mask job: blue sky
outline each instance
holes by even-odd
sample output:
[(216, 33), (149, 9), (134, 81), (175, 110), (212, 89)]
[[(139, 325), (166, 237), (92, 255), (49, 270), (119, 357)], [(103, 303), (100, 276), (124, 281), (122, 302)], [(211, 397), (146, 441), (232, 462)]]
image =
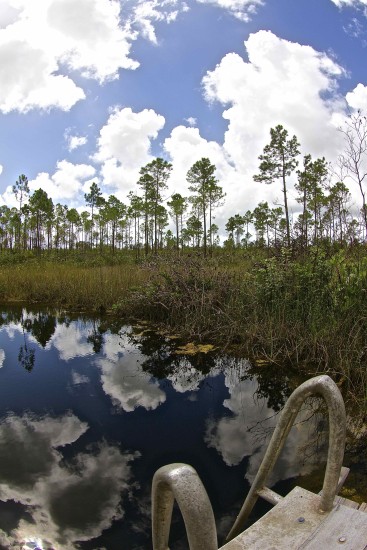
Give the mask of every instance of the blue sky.
[[(252, 177), (257, 171), (258, 157), (269, 138), (270, 128), (280, 123), (299, 138), (303, 154), (323, 156), (334, 163), (343, 148), (342, 134), (338, 131), (348, 109), (367, 109), (367, 0), (0, 0), (0, 204), (17, 205), (10, 189), (20, 173), (27, 174), (32, 190), (42, 187), (56, 202), (84, 209), (84, 194), (95, 180), (107, 196), (113, 193), (124, 202), (130, 189), (135, 191), (140, 167), (159, 155), (174, 163), (167, 198), (173, 192), (187, 193), (186, 172), (200, 157), (207, 156), (217, 167), (217, 177), (226, 194), (225, 204), (217, 213), (217, 223), (222, 229), (229, 216), (252, 209), (262, 200), (281, 203), (280, 186), (253, 183)], [(290, 181), (290, 208), (295, 215), (299, 209)], [(359, 207), (359, 192), (350, 184), (355, 210)]]

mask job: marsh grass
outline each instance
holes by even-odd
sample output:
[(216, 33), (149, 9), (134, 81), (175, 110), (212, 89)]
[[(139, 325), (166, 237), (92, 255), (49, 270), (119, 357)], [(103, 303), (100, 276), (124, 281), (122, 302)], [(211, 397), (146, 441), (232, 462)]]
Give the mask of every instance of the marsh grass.
[(145, 275), (143, 270), (133, 264), (106, 266), (89, 267), (59, 263), (39, 262), (0, 267), (0, 301), (20, 301), (30, 303), (36, 302), (65, 307), (74, 310), (86, 309), (91, 310), (108, 310), (130, 290), (135, 286), (143, 283)]
[(0, 264), (0, 301), (21, 301), (28, 304), (37, 302), (77, 311), (84, 310), (104, 311), (112, 309), (116, 316), (140, 319), (163, 325), (166, 329), (196, 343), (211, 343), (222, 349), (235, 349), (250, 358), (261, 359), (283, 366), (295, 367), (308, 374), (329, 372), (347, 386), (363, 408), (367, 409), (367, 254), (364, 248), (356, 251), (342, 250), (329, 254), (319, 249), (310, 250), (307, 257), (294, 258), (288, 250), (278, 251), (273, 256), (264, 252), (234, 257), (223, 254), (209, 259), (196, 254), (168, 255), (153, 257), (141, 264), (135, 263), (133, 255), (116, 257), (112, 265), (108, 265), (108, 259), (90, 254), (86, 257), (78, 255), (53, 258), (28, 258), (24, 261), (7, 260)]
[(310, 374), (329, 372), (345, 384), (366, 408), (367, 399), (367, 257), (349, 258), (342, 252), (329, 256), (316, 249), (307, 258), (293, 259), (288, 252), (254, 262), (227, 266), (217, 259), (194, 257), (177, 258), (174, 262), (167, 258), (158, 260), (147, 266), (149, 277), (145, 285), (126, 294), (118, 306), (122, 314), (132, 314), (163, 324), (170, 330), (194, 341), (212, 343), (224, 349), (235, 346), (249, 357), (263, 358), (280, 366), (291, 366)]

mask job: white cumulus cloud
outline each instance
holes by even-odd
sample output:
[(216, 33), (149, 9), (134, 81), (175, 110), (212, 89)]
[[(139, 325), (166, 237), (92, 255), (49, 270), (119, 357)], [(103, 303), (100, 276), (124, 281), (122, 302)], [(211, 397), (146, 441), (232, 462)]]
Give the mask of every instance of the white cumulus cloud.
[(348, 104), (352, 109), (367, 112), (367, 86), (363, 85), (364, 84), (359, 83), (352, 91), (346, 94), (346, 100)]
[(116, 0), (43, 0), (39, 2), (29, 2), (25, 0), (2, 0), (0, 15), (0, 110), (5, 113), (15, 110), (25, 112), (35, 108), (47, 110), (54, 107), (67, 111), (78, 101), (85, 98), (85, 93), (73, 80), (69, 74), (69, 70), (80, 72), (84, 77), (96, 79), (100, 82), (117, 78), (120, 69), (134, 69), (139, 65), (129, 55), (132, 40), (136, 39), (136, 33), (132, 31), (128, 20), (121, 24), (120, 11), (120, 2)]
[[(281, 201), (281, 190), (276, 184), (269, 186), (253, 183), (253, 175), (257, 173), (259, 162), (258, 157), (270, 138), (270, 129), (281, 123), (288, 131), (291, 138), (294, 133), (301, 143), (303, 152), (333, 160), (341, 146), (341, 137), (335, 126), (335, 113), (344, 113), (345, 101), (337, 95), (337, 80), (345, 74), (343, 70), (331, 57), (310, 47), (282, 39), (269, 31), (260, 31), (249, 36), (245, 43), (248, 60), (235, 53), (228, 53), (214, 69), (206, 74), (203, 80), (204, 95), (209, 103), (218, 103), (223, 106), (223, 118), (229, 122), (222, 144), (208, 141), (201, 137), (198, 129), (180, 126), (174, 129), (164, 145), (176, 168), (171, 179), (179, 182), (179, 171), (185, 174), (190, 164), (206, 155), (217, 168), (217, 177), (227, 195), (225, 205), (218, 213), (217, 223), (223, 223), (236, 212), (252, 209), (262, 200), (268, 200), (270, 204)], [(299, 205), (293, 200), (290, 192), (291, 208), (297, 209)]]
[(189, 117), (184, 120), (190, 125), (188, 126), (196, 126), (197, 124), (197, 119), (194, 117)]
[(66, 160), (62, 160), (57, 163), (56, 172), (52, 175), (44, 172), (37, 175), (35, 179), (29, 182), (29, 186), (31, 191), (41, 188), (55, 201), (67, 201), (77, 197), (82, 190), (84, 182), (94, 176), (96, 170), (93, 166), (84, 164), (75, 164), (71, 163)]
[(264, 2), (261, 0), (196, 0), (200, 3), (208, 4), (222, 8), (227, 10), (239, 19), (243, 21), (248, 22), (253, 14), (256, 13), (257, 7), (263, 5)]
[(88, 140), (86, 136), (72, 135), (65, 134), (65, 138), (67, 142), (67, 147), (69, 151), (70, 152), (71, 152), (80, 147), (87, 144)]
[[(210, 162), (216, 166), (215, 176), (227, 195), (225, 201), (225, 207), (216, 212), (217, 220), (216, 218), (215, 223), (222, 225), (228, 212), (227, 208), (228, 202), (238, 185), (240, 194), (242, 187), (242, 176), (230, 162), (230, 158), (225, 150), (221, 145), (214, 141), (209, 141), (202, 137), (198, 128), (179, 126), (172, 130), (171, 135), (164, 141), (164, 148), (171, 160), (173, 165), (173, 169), (169, 182), (170, 192), (179, 192), (185, 196), (189, 196), (188, 184), (186, 180), (186, 174), (193, 164), (204, 157), (209, 158)], [(237, 202), (235, 208), (239, 208)]]
[[(268, 138), (269, 128), (278, 124), (282, 124), (297, 135), (308, 152), (326, 154), (337, 145), (334, 129), (331, 123), (331, 115), (337, 104), (331, 100), (336, 89), (336, 78), (344, 74), (343, 69), (324, 53), (318, 52), (311, 47), (281, 39), (269, 31), (260, 31), (250, 35), (245, 43), (248, 59), (246, 63), (238, 54), (227, 54), (216, 68), (205, 76), (203, 82), (206, 97), (210, 101), (217, 101), (228, 107), (222, 115), (229, 123), (224, 145), (237, 164), (243, 165), (259, 150), (259, 146)], [(247, 152), (242, 148), (245, 141)], [(330, 97), (326, 99), (328, 93)]]
[(48, 110), (56, 108), (68, 111), (79, 101), (86, 98), (85, 90), (73, 80), (75, 71), (86, 78), (96, 80), (100, 83), (119, 78), (120, 70), (135, 70), (140, 64), (130, 56), (131, 44), (141, 36), (157, 44), (156, 27), (158, 23), (170, 23), (176, 20), (177, 16), (188, 9), (186, 2), (179, 0), (80, 0), (43, 0), (31, 2), (27, 0), (0, 0), (0, 111), (4, 113), (15, 111), (24, 113), (34, 109)]
[(85, 98), (85, 94), (68, 76), (54, 75), (58, 68), (56, 60), (43, 50), (21, 41), (2, 35), (9, 27), (4, 31), (0, 31), (0, 109), (4, 114), (14, 110), (26, 112), (34, 108), (47, 109), (54, 107), (67, 111), (78, 101)]
[(165, 121), (164, 117), (158, 114), (153, 109), (146, 109), (137, 113), (133, 112), (131, 108), (115, 108), (106, 123), (101, 129), (97, 145), (97, 151), (93, 158), (97, 162), (101, 164), (101, 172), (104, 184), (111, 186), (123, 192), (124, 198), (128, 190), (134, 187), (139, 176), (139, 169), (153, 159), (150, 152), (151, 140), (156, 138), (159, 131), (163, 128)]
[(341, 8), (345, 6), (354, 7), (356, 7), (367, 6), (367, 0), (331, 0), (337, 7)]
[[(116, 0), (59, 0), (49, 0), (49, 5), (46, 15), (46, 19), (52, 34), (56, 32), (60, 40), (58, 47), (62, 61), (66, 62), (72, 70), (80, 70), (84, 76), (102, 81), (118, 77), (118, 69), (135, 69), (139, 64), (129, 58), (130, 42), (134, 35), (127, 28), (123, 28), (120, 23), (120, 2)], [(61, 40), (65, 42), (61, 47)]]
[(132, 17), (133, 22), (143, 36), (147, 39), (154, 43), (157, 43), (157, 39), (155, 27), (155, 23), (163, 22), (170, 23), (176, 20), (179, 13), (187, 11), (189, 9), (186, 3), (180, 0), (137, 0)]
[(0, 29), (5, 28), (10, 24), (16, 21), (19, 15), (19, 10), (16, 6), (14, 1), (13, 5), (7, 0), (0, 0)]
[[(193, 163), (203, 157), (208, 157), (217, 168), (216, 176), (226, 195), (224, 206), (215, 211), (216, 224), (223, 228), (228, 218), (236, 213), (254, 209), (260, 201), (268, 201), (271, 207), (282, 202), (280, 185), (255, 184), (252, 177), (258, 172), (259, 156), (270, 139), (270, 129), (281, 123), (288, 131), (290, 137), (296, 135), (302, 147), (302, 154), (310, 153), (315, 157), (325, 156), (328, 161), (335, 160), (343, 145), (341, 136), (337, 129), (340, 117), (345, 117), (346, 100), (338, 94), (338, 79), (345, 76), (345, 71), (328, 55), (309, 46), (288, 41), (278, 37), (270, 31), (260, 31), (250, 35), (245, 44), (247, 59), (235, 53), (226, 54), (214, 69), (207, 72), (202, 82), (204, 95), (209, 104), (217, 103), (223, 107), (223, 118), (229, 123), (222, 142), (209, 141), (202, 136), (198, 128), (179, 126), (173, 129), (170, 136), (164, 141), (164, 148), (173, 163), (173, 169), (170, 181), (171, 191), (187, 192), (186, 173)], [(299, 209), (293, 185), (294, 181), (289, 181), (289, 204), (292, 212), (297, 213)], [(358, 87), (347, 100), (361, 103), (365, 96), (365, 87)]]

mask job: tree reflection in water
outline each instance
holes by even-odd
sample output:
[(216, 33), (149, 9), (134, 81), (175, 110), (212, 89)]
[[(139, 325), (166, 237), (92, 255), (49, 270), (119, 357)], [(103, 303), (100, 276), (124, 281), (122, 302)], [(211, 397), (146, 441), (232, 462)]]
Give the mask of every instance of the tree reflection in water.
[[(155, 470), (166, 463), (184, 461), (191, 463), (198, 471), (209, 493), (218, 522), (219, 533), (227, 531), (257, 469), (278, 413), (299, 379), (295, 380), (278, 367), (253, 368), (247, 360), (216, 352), (182, 353), (184, 343), (155, 332), (146, 325), (134, 328), (124, 327), (118, 321), (110, 326), (108, 321), (45, 311), (28, 312), (20, 309), (3, 313), (1, 324), (3, 366), (0, 370), (0, 501), (0, 510), (8, 503), (14, 518), (9, 522), (0, 522), (0, 546), (7, 548), (26, 540), (28, 550), (35, 545), (62, 550), (107, 548), (113, 550), (121, 547), (121, 541), (130, 550), (150, 547), (150, 483)], [(311, 408), (295, 428), (274, 473), (273, 483), (311, 471), (315, 463), (309, 441), (317, 448), (316, 435), (305, 421), (307, 415), (316, 418)], [(185, 547), (182, 522), (175, 517), (170, 547), (174, 550)], [(295, 456), (300, 445), (307, 463)], [(12, 369), (18, 358), (23, 368)], [(13, 506), (14, 501), (21, 507), (22, 513)]]
[(29, 372), (33, 370), (35, 362), (35, 349), (27, 345), (27, 344), (25, 340), (24, 346), (20, 346), (18, 356), (19, 365)]
[(20, 321), (22, 327), (24, 344), (20, 346), (18, 356), (18, 361), (21, 367), (23, 367), (27, 372), (32, 372), (35, 362), (35, 348), (28, 345), (27, 338), (25, 332), (25, 328), (27, 332), (29, 332), (31, 323), (30, 319), (24, 317), (24, 312), (22, 309)]
[(104, 334), (107, 330), (100, 325), (98, 327), (98, 323), (94, 318), (93, 320), (93, 327), (92, 332), (88, 335), (87, 340), (90, 343), (92, 343), (94, 353), (100, 353), (103, 347), (104, 341)]

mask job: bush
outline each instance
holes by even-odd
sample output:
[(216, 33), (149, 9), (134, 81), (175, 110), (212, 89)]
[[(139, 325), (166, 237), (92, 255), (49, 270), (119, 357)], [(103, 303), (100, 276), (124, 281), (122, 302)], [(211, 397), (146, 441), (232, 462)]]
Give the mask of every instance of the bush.
[(193, 256), (170, 259), (158, 259), (145, 266), (147, 284), (125, 295), (117, 309), (120, 313), (164, 324), (166, 328), (187, 338), (210, 342), (223, 347), (234, 344), (251, 357), (261, 357), (283, 366), (287, 364), (312, 372), (331, 372), (344, 378), (359, 395), (367, 395), (367, 258), (355, 260), (342, 256), (329, 258), (319, 250), (315, 250), (306, 258), (295, 260), (286, 251), (278, 256), (254, 262), (241, 270), (238, 265), (228, 267), (216, 260)]

